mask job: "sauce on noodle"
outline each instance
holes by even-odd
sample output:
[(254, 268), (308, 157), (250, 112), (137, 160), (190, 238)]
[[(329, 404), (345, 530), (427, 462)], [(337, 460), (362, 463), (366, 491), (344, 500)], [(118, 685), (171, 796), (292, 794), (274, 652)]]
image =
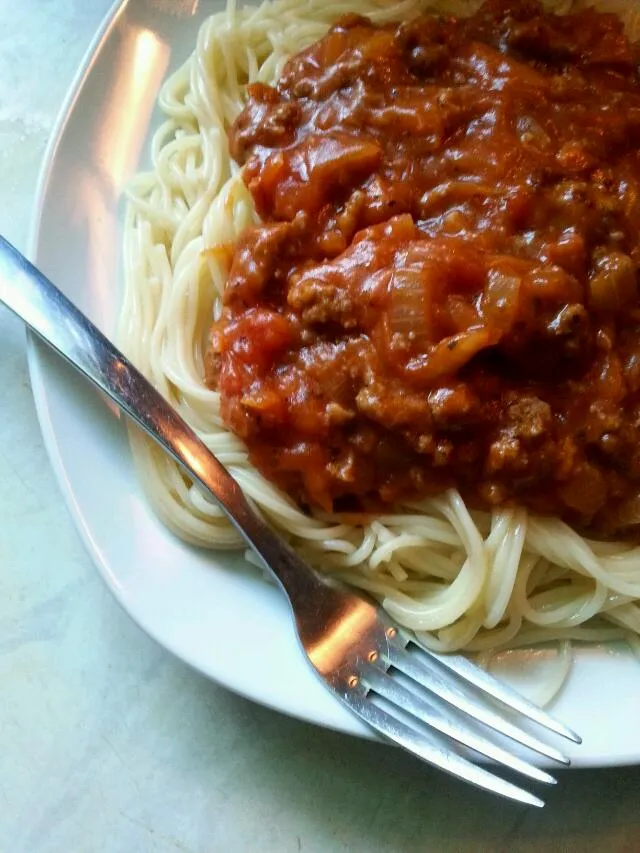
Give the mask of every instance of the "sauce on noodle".
[(588, 11), (566, 17), (544, 14), (538, 2), (490, 2), (470, 19), (440, 19), (427, 15), (403, 24), (379, 27), (352, 15), (338, 22), (325, 38), (290, 59), (276, 88), (249, 85), (247, 104), (230, 131), (231, 153), (239, 163), (263, 224), (244, 232), (234, 251), (221, 320), (214, 324), (205, 361), (207, 383), (221, 391), (224, 422), (247, 443), (252, 464), (301, 503), (337, 510), (373, 510), (456, 486), (471, 505), (486, 507), (515, 502), (598, 533), (620, 533), (640, 523), (640, 303), (638, 295), (640, 212), (640, 58), (615, 16)]

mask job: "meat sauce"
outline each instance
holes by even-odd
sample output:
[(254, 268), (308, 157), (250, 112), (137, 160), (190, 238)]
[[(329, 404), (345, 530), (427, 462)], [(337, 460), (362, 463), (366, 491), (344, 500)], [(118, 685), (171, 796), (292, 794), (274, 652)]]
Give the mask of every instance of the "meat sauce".
[(263, 223), (244, 232), (234, 251), (221, 320), (213, 325), (206, 361), (206, 382), (221, 392), (224, 422), (247, 444), (253, 465), (300, 503), (334, 510), (370, 511), (456, 486), (473, 507), (518, 503), (600, 535), (628, 532), (640, 523), (640, 301), (638, 291), (640, 252), (640, 57), (615, 16), (588, 11), (565, 17), (544, 13), (538, 1), (488, 3), (470, 19), (443, 19), (428, 15), (398, 25), (375, 26), (362, 17), (346, 16), (320, 41), (290, 59), (276, 87), (249, 85), (247, 104), (230, 131), (230, 146)]

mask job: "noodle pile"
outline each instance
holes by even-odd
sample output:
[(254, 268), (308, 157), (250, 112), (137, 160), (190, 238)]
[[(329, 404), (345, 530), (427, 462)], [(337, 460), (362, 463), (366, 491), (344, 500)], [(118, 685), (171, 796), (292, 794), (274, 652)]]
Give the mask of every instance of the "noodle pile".
[[(129, 186), (124, 241), (125, 292), (119, 335), (120, 346), (197, 432), (267, 519), (313, 565), (371, 593), (400, 624), (416, 631), (419, 639), (434, 650), (483, 652), (559, 640), (568, 666), (569, 642), (627, 639), (637, 650), (640, 646), (640, 549), (627, 543), (597, 543), (585, 539), (558, 520), (537, 517), (520, 508), (498, 509), (491, 514), (471, 512), (454, 489), (435, 498), (399, 506), (393, 514), (353, 517), (303, 512), (250, 465), (243, 443), (225, 428), (220, 415), (220, 397), (203, 382), (203, 356), (212, 319), (220, 317), (222, 296), (228, 272), (229, 252), (215, 249), (233, 243), (246, 226), (256, 221), (252, 200), (228, 151), (227, 129), (242, 108), (244, 86), (249, 82), (275, 83), (288, 56), (322, 37), (337, 18), (351, 11), (371, 18), (376, 24), (407, 19), (425, 10), (467, 15), (481, 4), (462, 0), (427, 2), (416, 0), (274, 0), (255, 8), (236, 9), (234, 2), (202, 25), (194, 55), (165, 83), (158, 102), (165, 120), (152, 138), (152, 172), (138, 175)], [(160, 449), (135, 433), (131, 441), (146, 493), (158, 515), (175, 533), (196, 545), (217, 549), (241, 548), (243, 543), (217, 506), (210, 502)], [(563, 13), (588, 4), (621, 14), (632, 38), (640, 36), (640, 10), (631, 0), (590, 3), (546, 0), (546, 8)]]

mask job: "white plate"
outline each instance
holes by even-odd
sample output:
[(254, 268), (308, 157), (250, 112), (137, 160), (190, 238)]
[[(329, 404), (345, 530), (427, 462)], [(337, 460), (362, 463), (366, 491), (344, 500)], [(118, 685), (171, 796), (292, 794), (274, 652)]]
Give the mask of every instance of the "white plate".
[[(306, 720), (352, 734), (369, 736), (367, 731), (322, 688), (308, 668), (298, 648), (284, 597), (236, 558), (193, 550), (169, 534), (146, 507), (133, 471), (124, 426), (108, 404), (33, 338), (28, 346), (33, 389), (45, 442), (70, 510), (92, 556), (116, 598), (139, 625), (166, 648), (204, 674), (251, 699)], [(33, 225), (31, 257), (107, 334), (113, 333), (120, 295), (120, 240), (121, 194), (124, 183), (145, 159), (149, 127), (158, 119), (153, 109), (161, 80), (192, 52), (199, 24), (222, 4), (192, 0), (131, 0), (116, 4), (96, 38), (68, 98), (46, 158)], [(571, 750), (575, 767), (640, 762), (640, 666), (625, 649), (597, 647), (577, 651), (577, 662), (554, 712), (584, 736), (583, 746)], [(528, 682), (534, 681), (538, 654), (512, 654), (507, 667)]]

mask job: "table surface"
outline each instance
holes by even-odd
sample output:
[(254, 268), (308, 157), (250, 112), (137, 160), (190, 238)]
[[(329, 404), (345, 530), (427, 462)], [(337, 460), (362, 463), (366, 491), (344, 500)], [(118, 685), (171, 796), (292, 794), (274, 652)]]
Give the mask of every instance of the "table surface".
[[(249, 703), (192, 672), (142, 633), (117, 606), (87, 556), (64, 506), (42, 444), (29, 385), (23, 328), (0, 308), (0, 356), (4, 382), (0, 422), (0, 853), (176, 853), (260, 851), (327, 853), (342, 851), (530, 851), (640, 851), (640, 768), (562, 773), (543, 812), (501, 802), (428, 769), (400, 751), (321, 730)], [(110, 2), (101, 0), (0, 0), (0, 232), (24, 249), (38, 171), (50, 130), (73, 73)]]

